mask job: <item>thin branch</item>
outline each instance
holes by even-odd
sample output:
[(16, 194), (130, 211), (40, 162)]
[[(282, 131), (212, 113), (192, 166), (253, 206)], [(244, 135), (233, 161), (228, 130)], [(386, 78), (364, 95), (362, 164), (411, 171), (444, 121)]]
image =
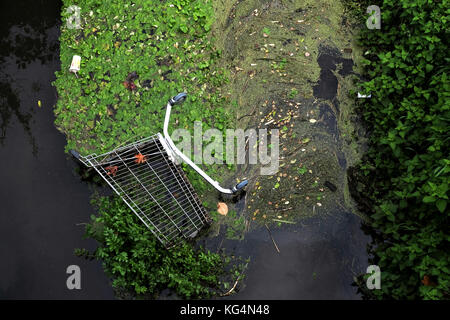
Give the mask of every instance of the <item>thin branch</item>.
[(280, 253), (280, 251), (274, 239), (268, 226), (266, 222), (265, 225), (265, 226), (268, 231), (270, 237), (278, 253)]

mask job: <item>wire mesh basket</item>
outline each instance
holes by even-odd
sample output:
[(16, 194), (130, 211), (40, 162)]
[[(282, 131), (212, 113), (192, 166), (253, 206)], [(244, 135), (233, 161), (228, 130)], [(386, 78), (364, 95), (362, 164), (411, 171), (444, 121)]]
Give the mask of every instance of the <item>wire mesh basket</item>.
[(94, 154), (83, 156), (75, 151), (70, 152), (87, 166), (94, 168), (139, 218), (166, 247), (176, 244), (179, 239), (186, 239), (195, 237), (201, 228), (210, 223), (210, 219), (191, 184), (186, 177), (179, 163), (180, 159), (192, 167), (219, 191), (228, 194), (233, 194), (244, 188), (247, 183), (246, 179), (230, 189), (223, 188), (177, 149), (167, 131), (172, 105), (181, 104), (186, 98), (186, 94), (182, 92), (168, 101), (164, 126), (164, 136), (159, 133), (100, 155)]

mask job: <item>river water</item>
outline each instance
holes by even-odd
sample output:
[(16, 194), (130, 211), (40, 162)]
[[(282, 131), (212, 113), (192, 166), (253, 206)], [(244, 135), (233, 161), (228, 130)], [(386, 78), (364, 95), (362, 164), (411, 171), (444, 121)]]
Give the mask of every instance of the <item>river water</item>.
[[(73, 250), (78, 247), (95, 248), (94, 240), (82, 240), (83, 227), (76, 224), (88, 221), (90, 215), (94, 213), (89, 201), (92, 194), (88, 184), (82, 181), (74, 171), (77, 164), (64, 153), (65, 137), (55, 129), (52, 108), (56, 101), (56, 90), (50, 83), (55, 79), (54, 72), (60, 68), (59, 55), (59, 24), (61, 5), (60, 1), (15, 1), (2, 3), (0, 11), (2, 20), (0, 66), (1, 95), (0, 116), (0, 299), (97, 299), (114, 298), (109, 281), (102, 269), (100, 262), (83, 260), (73, 255)], [(68, 290), (66, 284), (68, 265), (79, 265), (81, 272), (81, 290)]]

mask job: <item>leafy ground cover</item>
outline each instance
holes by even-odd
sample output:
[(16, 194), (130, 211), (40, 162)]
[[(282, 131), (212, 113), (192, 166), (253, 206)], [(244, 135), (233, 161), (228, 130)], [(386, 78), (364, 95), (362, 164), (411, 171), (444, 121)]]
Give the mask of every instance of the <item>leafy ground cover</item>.
[[(373, 263), (381, 266), (381, 290), (372, 291), (370, 297), (405, 299), (449, 299), (450, 273), (449, 233), (448, 186), (450, 171), (449, 142), (450, 96), (448, 44), (449, 13), (448, 1), (406, 0), (398, 1), (377, 1), (381, 11), (381, 30), (361, 29), (360, 40), (365, 52), (365, 73), (369, 80), (363, 84), (362, 91), (372, 93), (372, 98), (358, 105), (371, 132), (369, 152), (355, 173), (355, 179), (360, 186), (352, 192), (358, 196), (372, 200), (364, 209), (371, 211), (372, 226), (378, 231), (372, 251), (374, 255)], [(357, 2), (349, 1), (358, 14), (368, 6), (358, 6)]]
[(91, 253), (84, 249), (76, 249), (75, 253), (80, 257), (101, 259), (106, 272), (113, 280), (112, 284), (119, 298), (134, 296), (142, 298), (156, 298), (163, 289), (170, 289), (180, 297), (187, 298), (203, 298), (224, 293), (230, 286), (228, 280), (239, 277), (240, 273), (238, 264), (230, 265), (231, 259), (220, 254), (207, 251), (194, 249), (192, 244), (184, 243), (171, 250), (167, 250), (136, 217), (120, 198), (99, 197), (92, 201), (98, 210), (98, 216), (92, 216), (91, 223), (87, 225), (85, 236), (97, 240), (100, 245), (95, 252)]
[[(61, 60), (62, 70), (56, 73), (57, 78), (54, 84), (57, 88), (59, 100), (55, 109), (56, 124), (67, 136), (67, 149), (76, 149), (83, 155), (108, 151), (120, 144), (161, 131), (166, 101), (178, 92), (185, 91), (190, 95), (188, 106), (175, 110), (173, 128), (190, 128), (195, 120), (203, 120), (204, 129), (214, 126), (220, 129), (230, 121), (229, 111), (223, 108), (223, 98), (214, 88), (226, 79), (223, 70), (213, 68), (214, 61), (219, 54), (206, 34), (212, 22), (211, 4), (206, 0), (189, 1), (177, 0), (169, 2), (163, 1), (136, 1), (128, 3), (121, 1), (104, 2), (84, 0), (81, 1), (64, 1), (63, 22), (72, 15), (64, 10), (71, 4), (81, 7), (81, 29), (70, 29), (64, 23), (61, 28)], [(81, 69), (77, 76), (67, 71), (73, 55), (81, 55)]]

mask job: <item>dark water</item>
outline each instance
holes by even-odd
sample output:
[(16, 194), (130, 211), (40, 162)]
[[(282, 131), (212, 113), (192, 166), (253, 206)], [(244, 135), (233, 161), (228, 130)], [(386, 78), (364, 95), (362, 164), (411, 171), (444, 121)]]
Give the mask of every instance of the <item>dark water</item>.
[[(59, 24), (61, 5), (60, 1), (2, 1), (0, 12), (2, 23), (0, 53), (0, 214), (0, 298), (7, 299), (98, 299), (113, 298), (113, 293), (108, 279), (104, 273), (99, 262), (83, 260), (74, 256), (72, 251), (77, 247), (95, 248), (95, 241), (82, 239), (83, 227), (76, 224), (87, 221), (94, 212), (89, 202), (93, 190), (73, 171), (77, 164), (64, 153), (65, 139), (55, 128), (52, 108), (56, 101), (56, 92), (50, 83), (55, 79), (54, 72), (60, 68), (58, 48)], [(66, 286), (66, 268), (73, 264), (81, 267), (81, 290), (68, 290)], [(42, 101), (42, 107), (38, 108), (38, 100)]]
[(224, 249), (226, 253), (245, 258), (250, 258), (244, 280), (240, 281), (235, 294), (224, 299), (279, 299), (283, 300), (300, 299), (362, 299), (356, 287), (352, 285), (354, 276), (365, 273), (368, 265), (366, 246), (370, 238), (361, 230), (361, 219), (354, 214), (338, 209), (332, 212), (318, 212), (321, 208), (316, 208), (318, 214), (316, 217), (301, 221), (294, 225), (282, 224), (280, 228), (274, 225), (269, 226), (273, 238), (280, 252), (277, 251), (266, 228), (262, 227), (250, 230), (242, 241), (227, 239), (224, 232), (220, 232), (219, 236), (212, 238), (205, 237), (200, 241), (201, 245), (214, 252)]

